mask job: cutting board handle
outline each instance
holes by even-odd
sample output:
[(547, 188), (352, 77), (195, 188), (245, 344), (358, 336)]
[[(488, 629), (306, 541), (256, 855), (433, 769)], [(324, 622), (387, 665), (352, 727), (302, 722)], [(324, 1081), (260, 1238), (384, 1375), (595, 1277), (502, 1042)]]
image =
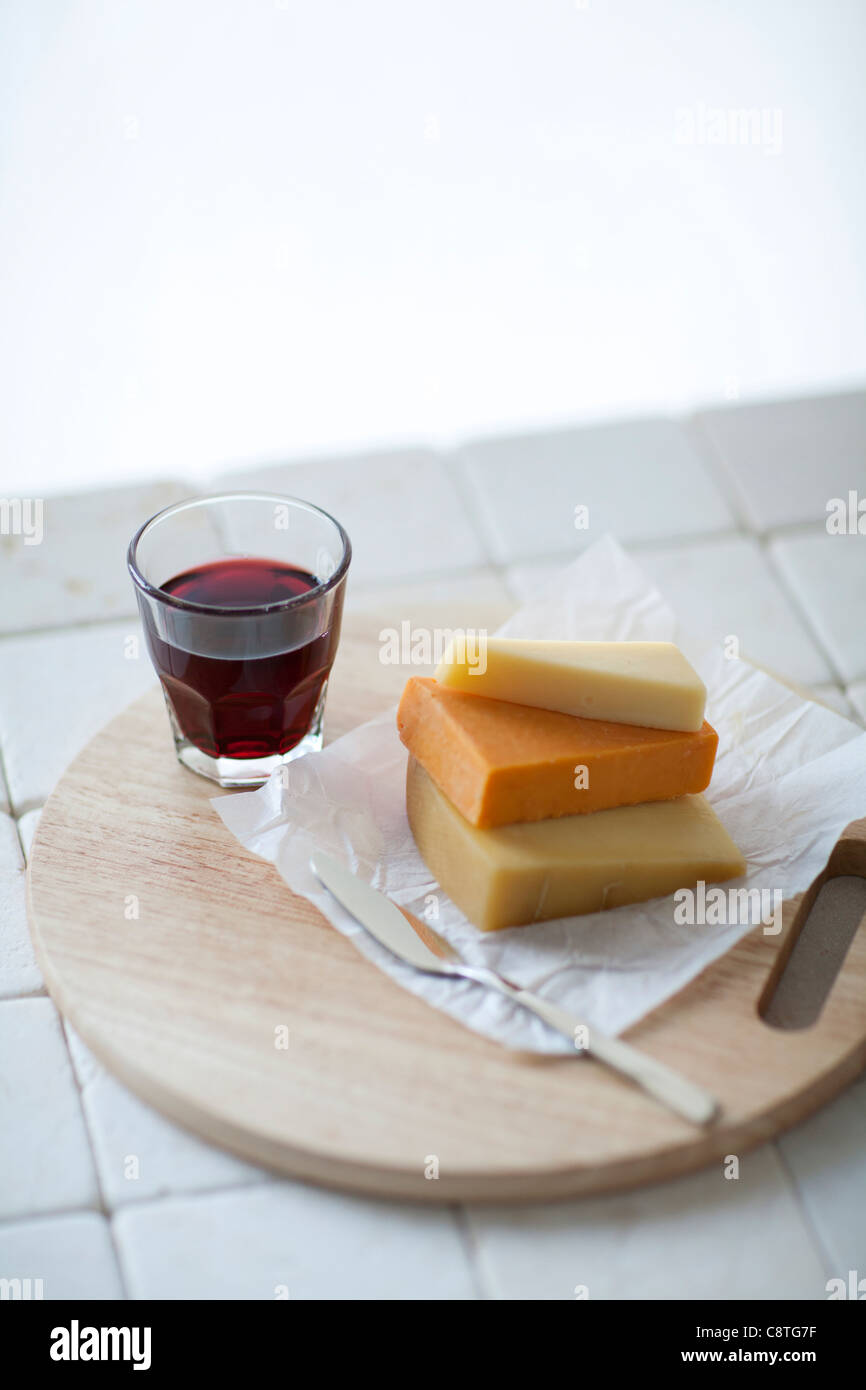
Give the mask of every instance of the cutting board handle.
[(758, 1001), (758, 1013), (763, 1019), (770, 1006), (791, 956), (823, 887), (832, 879), (849, 876), (866, 879), (866, 818), (860, 818), (848, 824), (841, 833), (831, 852), (826, 865), (803, 894), (785, 903), (786, 915), (791, 912), (786, 931)]
[(860, 818), (848, 824), (841, 833), (831, 852), (827, 864), (802, 896), (789, 935), (797, 936), (802, 928), (821, 889), (829, 879), (842, 876), (866, 877), (866, 818)]

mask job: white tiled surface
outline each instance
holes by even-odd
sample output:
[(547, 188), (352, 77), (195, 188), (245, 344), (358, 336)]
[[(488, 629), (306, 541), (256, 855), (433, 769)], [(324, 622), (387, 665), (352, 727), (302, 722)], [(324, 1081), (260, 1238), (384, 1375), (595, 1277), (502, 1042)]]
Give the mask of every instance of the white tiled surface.
[(47, 998), (7, 1000), (0, 1008), (0, 1056), (3, 1060), (3, 1082), (0, 1095), (0, 1217), (6, 1218), (69, 1209), (98, 1207), (99, 1201), (96, 1176), (78, 1094), (60, 1021), (52, 1002)]
[(482, 1272), (492, 1297), (511, 1299), (721, 1299), (741, 1299), (819, 1297), (825, 1281), (821, 1259), (798, 1212), (796, 1198), (771, 1145), (741, 1158), (738, 1179), (725, 1179), (722, 1164), (673, 1183), (558, 1207), (476, 1210), (470, 1215)]
[(136, 603), (126, 566), (126, 551), (132, 536), (145, 519), (189, 493), (189, 489), (178, 483), (157, 483), (150, 486), (125, 488), (43, 499), (43, 534), (40, 544), (28, 544), (22, 536), (0, 536), (0, 632), (31, 630), (136, 613)]
[[(815, 638), (792, 605), (763, 549), (753, 537), (722, 536), (661, 547), (633, 545), (630, 549), (646, 573), (664, 595), (687, 629), (721, 640), (733, 634), (739, 638), (741, 653), (806, 685), (830, 682), (833, 674)], [(526, 600), (555, 573), (556, 565), (547, 561), (513, 566), (506, 571), (507, 580), (516, 597)]]
[[(653, 1189), (577, 1203), (516, 1209), (426, 1210), (383, 1204), (283, 1182), (203, 1144), (156, 1115), (111, 1078), (70, 1031), (66, 1035), (41, 987), (24, 932), (22, 857), (0, 778), (0, 1277), (43, 1277), (48, 1297), (274, 1297), (278, 1285), (295, 1298), (573, 1298), (576, 1284), (589, 1284), (590, 1297), (825, 1297), (825, 1279), (866, 1267), (864, 1081), (778, 1142), (743, 1158), (740, 1180), (728, 1183), (714, 1170)], [(293, 464), (236, 475), (237, 482), (307, 495), (339, 514), (356, 544), (349, 607), (408, 612), (421, 603), (509, 605), (607, 526), (627, 542), (688, 624), (741, 639), (743, 650), (866, 723), (866, 537), (828, 537), (823, 522), (824, 497), (865, 487), (866, 433), (858, 405), (809, 404), (711, 412), (684, 426), (655, 421), (468, 446), (446, 458), (422, 451)], [(29, 849), (41, 805), (67, 761), (98, 728), (153, 681), (146, 656), (128, 660), (125, 639), (138, 633), (132, 606), (122, 558), (128, 535), (151, 509), (187, 489), (169, 486), (59, 502), (26, 594), (19, 559), (1, 551), (0, 751), (22, 846)], [(574, 531), (574, 506), (590, 506), (591, 530)]]
[(483, 564), (487, 558), (473, 522), (466, 512), (445, 461), (433, 452), (408, 449), (401, 452), (312, 460), (223, 474), (213, 479), (213, 489), (254, 488), (296, 496), (316, 503), (342, 521), (351, 538), (353, 550), (351, 581), (358, 585), (429, 572), (466, 568)]
[[(709, 533), (728, 528), (734, 523), (725, 499), (684, 428), (674, 421), (650, 420), (530, 436), (469, 442), (456, 460), (477, 505), (494, 559), (501, 563), (577, 550), (610, 529), (624, 542)], [(576, 507), (588, 507), (588, 528), (576, 529)]]
[(151, 1109), (110, 1076), (68, 1024), (66, 1030), (105, 1201), (112, 1208), (165, 1196), (267, 1181), (266, 1173), (198, 1140)]
[[(462, 606), (468, 604), (500, 604), (514, 606), (514, 599), (503, 577), (491, 566), (455, 573), (440, 573), (412, 581), (401, 581), (396, 592), (401, 608), (410, 611), (415, 607), (433, 602), (437, 603), (446, 602)], [(374, 609), (392, 606), (395, 595), (394, 583), (357, 584), (350, 582), (346, 598), (347, 611), (354, 609)]]
[(0, 1225), (0, 1269), (7, 1278), (42, 1279), (44, 1299), (89, 1299), (110, 1300), (125, 1297), (107, 1219), (98, 1213), (80, 1213), (18, 1222), (10, 1222)]
[(720, 638), (737, 635), (742, 654), (808, 685), (829, 681), (832, 675), (826, 660), (803, 620), (795, 613), (763, 550), (753, 538), (735, 537), (636, 552), (642, 566), (669, 601), (686, 627)]
[(780, 571), (824, 645), (839, 675), (848, 682), (863, 678), (866, 672), (866, 535), (829, 535), (823, 529), (813, 534), (778, 538), (772, 542), (771, 551)]
[(826, 523), (828, 500), (846, 496), (851, 488), (859, 491), (860, 498), (866, 498), (866, 392), (861, 391), (802, 400), (731, 407), (703, 412), (696, 419), (697, 428), (705, 434), (721, 462), (737, 504), (749, 525), (761, 531), (796, 523)]
[(42, 986), (41, 975), (35, 960), (26, 918), (24, 862), (15, 823), (10, 817), (0, 814), (0, 998), (28, 995), (40, 990)]
[[(67, 764), (102, 726), (156, 680), (142, 642), (137, 617), (124, 622), (0, 639), (0, 737), (12, 805), (21, 812), (45, 800)], [(130, 638), (139, 645), (130, 647)]]
[(312, 1189), (288, 1181), (248, 1190), (126, 1209), (114, 1219), (127, 1283), (132, 1297), (186, 1299), (431, 1299), (464, 1300), (477, 1296), (455, 1214), (447, 1209), (408, 1207)]
[(866, 1144), (866, 1080), (861, 1079), (818, 1114), (811, 1117), (779, 1140), (782, 1157), (797, 1185), (807, 1216), (816, 1234), (831, 1275), (845, 1278), (849, 1269), (856, 1268), (864, 1278), (864, 1252), (866, 1248), (866, 1203), (863, 1199)]

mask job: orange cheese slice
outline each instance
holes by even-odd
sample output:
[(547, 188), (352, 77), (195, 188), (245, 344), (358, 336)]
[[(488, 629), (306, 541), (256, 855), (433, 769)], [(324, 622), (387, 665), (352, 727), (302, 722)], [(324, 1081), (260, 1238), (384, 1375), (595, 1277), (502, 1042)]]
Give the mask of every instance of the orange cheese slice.
[(428, 678), (411, 677), (404, 689), (396, 719), (403, 743), (457, 810), (474, 826), (487, 827), (559, 817), (672, 798), (704, 790), (710, 782), (718, 741), (716, 731), (705, 721), (698, 732), (688, 733), (589, 719), (452, 690)]

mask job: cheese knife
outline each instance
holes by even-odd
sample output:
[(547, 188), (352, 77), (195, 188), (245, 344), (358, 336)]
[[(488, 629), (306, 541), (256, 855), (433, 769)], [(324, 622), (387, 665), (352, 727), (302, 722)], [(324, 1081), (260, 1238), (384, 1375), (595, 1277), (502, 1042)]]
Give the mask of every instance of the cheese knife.
[(402, 961), (426, 973), (468, 979), (496, 990), (542, 1019), (549, 1027), (569, 1040), (575, 1048), (628, 1078), (676, 1114), (698, 1126), (708, 1125), (718, 1114), (719, 1104), (711, 1094), (659, 1061), (618, 1038), (609, 1036), (586, 1024), (558, 1006), (517, 985), (487, 967), (468, 965), (448, 942), (429, 925), (356, 876), (334, 857), (317, 850), (309, 860), (312, 871), (334, 897), (371, 935)]

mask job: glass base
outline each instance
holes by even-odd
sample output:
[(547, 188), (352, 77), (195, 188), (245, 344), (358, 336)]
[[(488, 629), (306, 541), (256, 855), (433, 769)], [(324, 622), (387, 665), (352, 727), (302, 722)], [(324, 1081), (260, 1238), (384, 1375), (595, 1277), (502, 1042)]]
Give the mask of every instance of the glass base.
[(275, 770), (310, 752), (319, 751), (323, 745), (323, 722), (327, 682), (324, 683), (311, 728), (293, 748), (282, 754), (273, 754), (249, 759), (212, 756), (198, 748), (182, 732), (167, 692), (163, 691), (168, 711), (178, 761), (186, 768), (226, 789), (254, 789), (264, 784)]
[(295, 747), (286, 753), (251, 759), (215, 758), (203, 752), (184, 738), (174, 740), (178, 759), (183, 766), (203, 777), (207, 778), (223, 788), (257, 788), (267, 781), (274, 769), (282, 766), (307, 753), (320, 750), (323, 742), (321, 732), (306, 735)]

